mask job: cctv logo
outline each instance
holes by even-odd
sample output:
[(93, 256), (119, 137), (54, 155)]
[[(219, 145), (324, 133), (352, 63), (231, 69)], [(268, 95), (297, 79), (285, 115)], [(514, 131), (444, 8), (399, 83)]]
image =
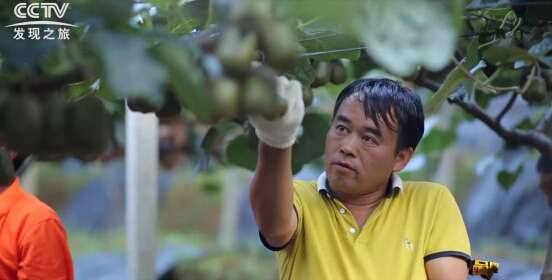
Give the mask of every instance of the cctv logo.
[(39, 15), (38, 10), (42, 9), (44, 12), (44, 18), (52, 18), (52, 10), (58, 18), (63, 18), (69, 6), (69, 3), (64, 3), (60, 9), (57, 3), (33, 3), (27, 6), (27, 3), (20, 3), (15, 6), (14, 11), (15, 16), (22, 19), (26, 19), (28, 14), (30, 18), (38, 19)]
[[(69, 7), (70, 3), (64, 3), (60, 6), (56, 3), (18, 3), (14, 8), (14, 13), (17, 18), (24, 19), (40, 19), (42, 13), (44, 19), (50, 19), (54, 17), (54, 16), (59, 19), (63, 18)], [(54, 25), (63, 26), (78, 27), (75, 25), (57, 21), (43, 20), (33, 21), (29, 21), (8, 25), (6, 27), (22, 26), (29, 25)]]
[(27, 40), (70, 40), (71, 29), (67, 27), (76, 27), (78, 26), (60, 21), (65, 15), (69, 8), (70, 3), (64, 3), (59, 5), (56, 3), (18, 3), (13, 10), (15, 16), (20, 19), (27, 20), (29, 21), (20, 22), (5, 26), (8, 28), (13, 27), (13, 39), (22, 41)]

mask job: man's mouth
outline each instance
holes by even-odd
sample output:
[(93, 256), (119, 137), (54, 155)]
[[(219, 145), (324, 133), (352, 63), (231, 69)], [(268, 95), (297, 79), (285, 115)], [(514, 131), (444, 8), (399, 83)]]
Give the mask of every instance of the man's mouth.
[(338, 166), (336, 167), (348, 170), (355, 172), (357, 171), (352, 167), (352, 165), (344, 161), (336, 161), (332, 163), (334, 164), (332, 165)]

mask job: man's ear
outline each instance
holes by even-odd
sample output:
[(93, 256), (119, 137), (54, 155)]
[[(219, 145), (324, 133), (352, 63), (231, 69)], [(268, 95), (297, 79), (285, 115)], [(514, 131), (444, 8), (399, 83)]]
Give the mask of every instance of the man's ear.
[(407, 165), (414, 153), (414, 149), (410, 147), (408, 148), (404, 148), (402, 149), (396, 154), (395, 159), (395, 163), (393, 169), (394, 172), (398, 172), (402, 170)]

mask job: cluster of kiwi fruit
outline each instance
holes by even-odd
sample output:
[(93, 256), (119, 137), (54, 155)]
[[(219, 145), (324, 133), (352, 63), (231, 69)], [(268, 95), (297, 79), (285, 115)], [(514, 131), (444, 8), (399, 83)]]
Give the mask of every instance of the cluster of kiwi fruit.
[[(199, 117), (201, 122), (214, 123), (227, 119), (244, 119), (249, 115), (261, 115), (268, 119), (275, 119), (285, 114), (288, 105), (277, 93), (277, 77), (290, 72), (296, 67), (303, 49), (298, 42), (295, 32), (284, 22), (274, 16), (270, 2), (266, 1), (243, 1), (230, 6), (223, 25), (203, 32), (204, 36), (198, 35), (196, 40), (202, 51), (203, 61), (196, 61), (204, 73), (202, 98), (209, 103), (209, 113)], [(320, 87), (328, 83), (341, 84), (347, 80), (346, 70), (342, 62), (338, 59), (329, 61), (311, 61), (316, 73), (313, 83), (303, 85), (303, 99), (305, 106), (310, 106), (313, 100), (312, 88)], [(156, 106), (141, 98), (131, 98), (126, 102), (131, 110), (145, 113), (154, 112), (161, 118), (179, 116), (182, 105), (189, 107), (182, 102), (182, 98), (167, 90), (164, 94), (164, 105)], [(211, 65), (215, 63), (217, 67), (207, 67), (206, 64)], [(193, 111), (198, 108), (187, 108)], [(204, 62), (207, 58), (209, 63)]]
[(315, 76), (313, 82), (309, 85), (303, 85), (303, 101), (305, 106), (307, 107), (311, 105), (313, 101), (314, 97), (312, 88), (317, 88), (325, 85), (331, 82), (333, 84), (342, 84), (347, 81), (348, 75), (345, 67), (342, 61), (338, 59), (334, 60), (328, 61), (310, 61), (315, 70)]
[(163, 93), (164, 95), (164, 100), (161, 106), (156, 106), (143, 97), (135, 97), (127, 99), (127, 104), (130, 110), (135, 112), (148, 113), (155, 113), (158, 118), (163, 119), (170, 119), (179, 116), (181, 112), (182, 108), (180, 102), (175, 93), (168, 90)]
[[(277, 77), (286, 71), (293, 69), (298, 61), (299, 55), (302, 50), (293, 31), (287, 24), (273, 16), (269, 1), (244, 1), (235, 5), (231, 5), (222, 25), (213, 27), (202, 32), (206, 36), (196, 35), (196, 41), (202, 52), (200, 61), (196, 61), (203, 73), (203, 89), (200, 94), (209, 104), (209, 116), (203, 117), (200, 121), (214, 123), (226, 119), (243, 119), (249, 115), (261, 115), (269, 119), (274, 119), (284, 114), (287, 108), (287, 103), (277, 95)], [(180, 114), (180, 105), (188, 106), (172, 93), (166, 91), (164, 105), (160, 107), (153, 106), (144, 99), (132, 98), (128, 100), (129, 108), (134, 111), (143, 112), (154, 112), (159, 116), (174, 116)], [(217, 67), (207, 67), (206, 63), (212, 66), (213, 62)], [(193, 111), (198, 108), (188, 108)]]
[(315, 78), (310, 87), (315, 88), (325, 85), (330, 82), (334, 84), (343, 84), (347, 79), (347, 74), (346, 69), (341, 60), (334, 60), (330, 61), (322, 61), (315, 64)]
[(10, 94), (5, 90), (0, 89), (0, 135), (3, 144), (9, 150), (24, 154), (33, 154), (40, 160), (58, 160), (68, 156), (75, 156), (84, 160), (92, 160), (97, 158), (110, 146), (113, 131), (112, 118), (99, 97), (88, 94), (73, 100), (68, 100), (60, 93), (52, 93), (43, 95), (27, 93)]
[(260, 1), (236, 5), (231, 9), (225, 26), (213, 45), (204, 48), (208, 52), (212, 52), (219, 60), (223, 70), (220, 75), (212, 75), (207, 90), (207, 95), (213, 100), (215, 119), (226, 119), (239, 118), (248, 115), (261, 115), (268, 119), (274, 119), (286, 113), (287, 105), (277, 94), (277, 75), (293, 68), (297, 61), (301, 48), (298, 44), (294, 32), (284, 23), (273, 17), (269, 2)]

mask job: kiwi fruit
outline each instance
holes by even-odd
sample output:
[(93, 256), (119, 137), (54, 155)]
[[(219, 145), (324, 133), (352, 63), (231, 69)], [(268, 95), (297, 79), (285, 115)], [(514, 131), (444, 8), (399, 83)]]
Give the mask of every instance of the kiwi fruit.
[(331, 66), (330, 81), (334, 84), (343, 84), (347, 79), (347, 72), (345, 67), (341, 61), (339, 60), (335, 60), (331, 62)]

